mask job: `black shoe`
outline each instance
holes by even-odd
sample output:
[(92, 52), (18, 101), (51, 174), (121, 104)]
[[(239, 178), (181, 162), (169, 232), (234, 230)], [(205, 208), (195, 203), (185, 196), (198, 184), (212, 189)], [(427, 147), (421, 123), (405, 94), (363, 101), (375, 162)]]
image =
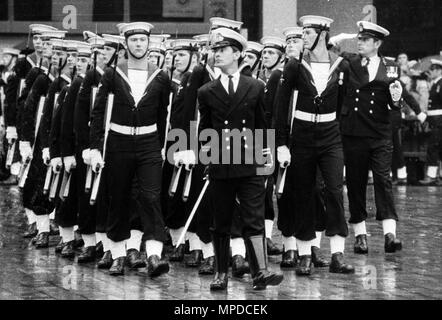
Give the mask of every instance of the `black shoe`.
[(49, 232), (42, 232), (38, 234), (36, 238), (35, 245), (36, 248), (48, 248), (49, 246)]
[(300, 260), (298, 265), (296, 268), (296, 274), (300, 276), (308, 276), (312, 274), (313, 270), (313, 266), (312, 259), (311, 255), (303, 255), (305, 256), (300, 256)]
[(96, 257), (101, 259), (104, 253), (104, 250), (102, 242), (101, 241), (97, 244), (96, 244), (95, 248), (96, 252)]
[(53, 219), (50, 219), (50, 235), (59, 235), (59, 228), (58, 226)]
[(113, 276), (125, 275), (124, 274), (124, 269), (126, 257), (122, 256), (124, 257), (120, 257), (114, 260), (109, 270), (109, 274)]
[(74, 249), (76, 249), (80, 248), (84, 246), (84, 242), (82, 238), (80, 233), (77, 231), (75, 231)]
[(112, 255), (110, 250), (109, 250), (104, 253), (102, 258), (98, 261), (97, 265), (98, 269), (110, 269), (113, 263)]
[(33, 224), (28, 225), (28, 230), (24, 232), (23, 237), (24, 238), (31, 238), (35, 237), (38, 233), (37, 226), (36, 227), (36, 222), (32, 223)]
[(74, 258), (75, 256), (74, 241), (68, 241), (64, 246), (61, 252), (61, 256), (64, 258)]
[(400, 240), (396, 239), (394, 235), (391, 233), (389, 233), (385, 235), (385, 252), (388, 253), (394, 253), (394, 252), (402, 250), (402, 244)]
[(363, 234), (365, 235), (360, 235), (356, 236), (356, 240), (354, 246), (354, 253), (359, 254), (368, 254), (368, 248), (367, 239), (367, 235)]
[(232, 275), (235, 277), (239, 278), (243, 277), (244, 274), (249, 273), (250, 273), (250, 269), (248, 264), (244, 258), (240, 255), (235, 255), (232, 259)]
[(268, 286), (275, 286), (280, 284), (283, 279), (283, 275), (281, 274), (268, 271), (267, 266), (267, 250), (266, 239), (264, 235), (257, 235), (255, 236), (246, 237), (245, 241), (251, 274), (253, 281), (252, 285), (254, 290), (264, 290)]
[(83, 247), (79, 256), (78, 257), (78, 263), (86, 263), (95, 261), (96, 257), (96, 246), (90, 246), (88, 247)]
[(396, 185), (399, 186), (405, 186), (409, 183), (407, 183), (407, 178), (399, 178), (401, 179), (397, 179), (396, 182), (397, 182)]
[(217, 272), (213, 281), (211, 282), (210, 287), (210, 291), (222, 291), (227, 290), (228, 280), (228, 278), (227, 273), (219, 273)]
[(283, 249), (278, 248), (272, 241), (271, 239), (267, 238), (267, 254), (270, 256), (279, 255), (283, 253), (282, 250)]
[(425, 186), (433, 186), (437, 185), (437, 180), (436, 178), (432, 178), (427, 176), (425, 179), (419, 181), (419, 184)]
[(292, 250), (288, 250), (283, 253), (282, 258), (280, 265), (281, 268), (287, 268), (289, 269), (296, 268), (296, 267), (298, 263), (299, 256), (298, 255), (298, 251)]
[(202, 250), (192, 250), (189, 257), (188, 258), (185, 262), (185, 265), (188, 267), (198, 267), (200, 266), (203, 259), (203, 255)]
[(311, 247), (312, 255), (312, 262), (315, 268), (320, 268), (329, 267), (330, 265), (329, 261), (328, 261), (320, 255), (320, 249), (317, 247), (313, 246)]
[(159, 256), (155, 255), (151, 255), (147, 260), (147, 267), (148, 275), (152, 278), (157, 277), (161, 275), (169, 272), (169, 264), (165, 261), (161, 260)]
[(146, 267), (146, 264), (141, 257), (141, 255), (139, 251), (135, 249), (129, 249), (127, 252), (126, 261), (127, 265), (132, 269), (135, 269), (142, 268)]
[(343, 253), (336, 253), (332, 255), (331, 263), (329, 268), (329, 272), (334, 273), (351, 274), (355, 272), (355, 270), (353, 266), (345, 263), (344, 260)]
[(168, 261), (179, 262), (183, 261), (184, 258), (185, 246), (184, 244), (180, 244), (177, 248), (174, 248), (173, 252), (170, 256)]
[(215, 263), (215, 258), (216, 257), (212, 256), (208, 258), (203, 260), (202, 264), (200, 266), (198, 273), (201, 275), (211, 275), (215, 274), (215, 269), (214, 271)]
[(55, 249), (55, 253), (60, 254), (62, 251), (65, 244), (64, 243), (62, 237), (59, 242), (56, 246)]

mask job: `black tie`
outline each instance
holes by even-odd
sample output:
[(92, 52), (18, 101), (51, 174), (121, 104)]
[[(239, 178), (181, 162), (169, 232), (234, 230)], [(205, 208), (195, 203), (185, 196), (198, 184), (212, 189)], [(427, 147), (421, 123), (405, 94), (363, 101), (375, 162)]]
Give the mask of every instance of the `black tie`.
[(235, 91), (234, 90), (233, 79), (232, 81), (233, 76), (231, 75), (229, 75), (228, 78), (229, 78), (228, 87), (228, 93), (230, 98), (232, 99), (234, 95)]

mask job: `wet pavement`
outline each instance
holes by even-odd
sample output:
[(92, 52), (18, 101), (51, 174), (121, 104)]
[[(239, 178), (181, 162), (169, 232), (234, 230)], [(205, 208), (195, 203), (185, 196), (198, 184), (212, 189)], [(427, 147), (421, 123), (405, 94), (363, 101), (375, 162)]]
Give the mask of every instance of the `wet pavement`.
[[(230, 279), (227, 293), (211, 293), (208, 288), (213, 276), (199, 276), (196, 269), (185, 268), (182, 263), (171, 263), (171, 268), (168, 274), (152, 280), (148, 277), (145, 268), (134, 271), (127, 270), (124, 277), (110, 277), (106, 271), (98, 270), (94, 264), (78, 265), (75, 260), (66, 260), (54, 254), (54, 247), (60, 238), (51, 236), (51, 248), (36, 250), (22, 234), (26, 227), (24, 212), (20, 203), (20, 194), (17, 187), (0, 186), (0, 300), (19, 299), (111, 299), (159, 300), (178, 299), (212, 300), (237, 299), (241, 300), (350, 299), (442, 299), (442, 275), (441, 271), (442, 251), (442, 188), (430, 187), (395, 187), (396, 205), (400, 219), (398, 226), (398, 237), (403, 241), (403, 250), (393, 254), (385, 254), (383, 248), (384, 242), (381, 223), (374, 221), (375, 212), (372, 187), (368, 198), (370, 219), (367, 221), (369, 249), (369, 254), (365, 256), (355, 255), (352, 250), (354, 238), (352, 233), (346, 244), (346, 260), (356, 267), (356, 273), (352, 275), (338, 275), (329, 273), (327, 269), (316, 269), (311, 277), (297, 277), (294, 271), (283, 271), (285, 277), (281, 286), (257, 292), (251, 289), (250, 279), (248, 275), (241, 279)], [(270, 258), (269, 267), (274, 270), (279, 270), (280, 256)], [(322, 254), (329, 255), (329, 242), (324, 236), (322, 242)], [(275, 242), (281, 245), (281, 234), (275, 228), (274, 235)]]

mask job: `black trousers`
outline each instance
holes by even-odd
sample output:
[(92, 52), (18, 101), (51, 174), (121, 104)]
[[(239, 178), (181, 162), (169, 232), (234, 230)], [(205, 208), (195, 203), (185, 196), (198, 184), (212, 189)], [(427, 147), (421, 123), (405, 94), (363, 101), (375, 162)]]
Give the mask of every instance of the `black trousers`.
[(48, 196), (44, 195), (43, 191), (47, 167), (43, 162), (42, 157), (42, 148), (41, 150), (39, 139), (37, 139), (35, 148), (34, 149), (33, 157), (25, 184), (22, 192), (23, 198), (23, 203), (24, 207), (32, 210), (37, 215), (48, 215), (52, 212), (54, 208), (54, 204), (49, 201)]
[(264, 227), (265, 209), (264, 205), (265, 195), (265, 177), (257, 176), (248, 177), (227, 179), (212, 179), (209, 185), (213, 211), (213, 217), (214, 221), (213, 228), (213, 232), (219, 236), (230, 236), (233, 222), (236, 202), (237, 197), (240, 203), (240, 208), (239, 212), (243, 228), (242, 232), (244, 237), (264, 234)]
[[(77, 168), (72, 169), (70, 185), (69, 196), (63, 201), (59, 201), (59, 205), (57, 206), (56, 217), (56, 221), (59, 226), (64, 228), (73, 227), (78, 224), (78, 212), (79, 208), (78, 195), (77, 176), (78, 178)], [(63, 178), (64, 168), (60, 174), (59, 187), (57, 192), (56, 197), (59, 198), (59, 193)], [(84, 183), (83, 188), (84, 190)]]
[(399, 126), (399, 128), (393, 128), (392, 135), (393, 150), (392, 161), (392, 168), (393, 174), (395, 177), (397, 169), (403, 168), (406, 165), (403, 151), (402, 138), (402, 130)]
[(376, 209), (376, 220), (394, 219), (399, 220), (395, 208), (390, 173), (393, 148), (392, 141), (388, 140), (358, 137), (344, 136), (343, 141), (345, 157), (346, 173), (346, 178), (350, 211), (351, 216), (349, 222), (353, 224), (364, 222), (367, 218), (366, 203), (366, 197), (368, 174), (370, 168), (373, 173)]
[[(308, 241), (313, 240), (316, 236), (315, 231), (320, 228), (320, 222), (325, 220), (325, 226), (326, 236), (331, 237), (337, 235), (344, 237), (348, 236), (348, 228), (345, 220), (343, 202), (343, 154), (342, 145), (340, 143), (327, 146), (315, 147), (293, 146), (291, 151), (292, 157), (292, 164), (288, 167), (286, 187), (288, 188), (287, 196), (288, 205), (292, 208), (294, 232), (294, 236), (298, 239), (304, 241)], [(319, 192), (316, 188), (317, 184), (317, 175), (318, 167), (322, 175), (325, 186), (324, 194), (325, 218), (318, 219), (321, 212), (315, 212), (320, 206), (316, 207), (318, 202)]]
[(428, 142), (427, 155), (427, 166), (439, 166), (439, 161), (442, 160), (442, 125), (434, 122), (430, 122), (431, 132)]
[(78, 201), (78, 230), (80, 234), (90, 235), (95, 233), (96, 229), (97, 213), (97, 205), (90, 206), (90, 193), (85, 193), (85, 184), (86, 180), (87, 168), (88, 168), (82, 159), (82, 150), (77, 150), (76, 158), (77, 160), (77, 166), (75, 171), (76, 177), (76, 182)]
[(265, 200), (265, 220), (271, 220), (273, 221), (275, 217), (275, 212), (273, 202), (274, 186), (275, 182), (274, 177), (273, 175), (268, 176), (268, 177), (266, 189)]
[[(290, 190), (293, 190), (293, 183), (286, 181), (282, 195), (277, 201), (278, 209), (278, 228), (284, 237), (290, 237), (295, 236), (296, 226), (295, 216), (293, 213), (293, 208), (291, 204), (292, 201), (291, 196), (292, 195)], [(315, 232), (323, 232), (326, 228), (326, 215), (324, 198), (325, 192), (325, 185), (319, 167), (317, 170), (317, 175), (316, 184), (313, 190), (313, 198), (311, 206), (312, 214), (316, 216), (316, 223)]]
[(160, 198), (161, 186), (162, 162), (159, 139), (157, 133), (140, 136), (124, 136), (111, 134), (109, 136), (108, 147), (109, 151), (106, 156), (106, 180), (108, 185), (109, 203), (109, 208), (106, 227), (106, 232), (109, 239), (116, 242), (127, 240), (130, 236), (132, 214), (129, 205), (130, 201), (133, 200), (131, 192), (134, 178), (137, 177), (138, 190), (139, 212), (143, 228), (145, 240), (154, 240), (161, 241), (165, 240), (163, 217), (161, 211), (161, 202)]

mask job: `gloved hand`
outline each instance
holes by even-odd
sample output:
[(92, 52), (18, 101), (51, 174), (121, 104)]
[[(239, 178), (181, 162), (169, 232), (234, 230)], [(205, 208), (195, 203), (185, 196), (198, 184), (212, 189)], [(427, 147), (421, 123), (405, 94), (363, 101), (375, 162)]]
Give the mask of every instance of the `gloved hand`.
[(43, 163), (46, 165), (50, 165), (50, 155), (49, 148), (44, 148), (42, 151), (42, 155)]
[(12, 127), (8, 126), (6, 129), (6, 138), (9, 144), (13, 143), (12, 142), (12, 140), (17, 140), (18, 137), (16, 127)]
[(427, 114), (423, 112), (421, 112), (421, 113), (417, 115), (417, 118), (420, 122), (422, 124), (424, 123), (427, 117)]
[(91, 160), (90, 149), (84, 149), (82, 152), (82, 156), (83, 162), (87, 165), (91, 165)]
[(91, 163), (92, 169), (95, 173), (98, 173), (100, 169), (104, 167), (104, 163), (105, 164), (100, 151), (97, 149), (94, 149), (90, 150)]
[(68, 156), (63, 158), (64, 167), (66, 172), (72, 172), (70, 171), (76, 167), (76, 161), (75, 156)]
[(185, 152), (186, 151), (178, 151), (180, 152), (175, 152), (173, 156), (174, 164), (174, 166), (178, 167), (182, 164), (184, 164)]
[(341, 42), (345, 40), (353, 39), (357, 37), (357, 34), (341, 33), (341, 34), (331, 37), (329, 41), (329, 44), (335, 46), (339, 44)]
[(390, 89), (390, 92), (393, 102), (397, 102), (401, 99), (403, 90), (401, 83), (397, 80), (394, 83), (390, 84), (389, 91)]
[(291, 156), (290, 151), (287, 146), (279, 146), (277, 150), (277, 158), (281, 168), (284, 168), (291, 164)]
[(196, 158), (195, 154), (193, 150), (185, 150), (187, 151), (183, 151), (183, 164), (185, 165), (185, 169), (188, 170), (196, 164)]
[(26, 161), (28, 159), (32, 157), (32, 149), (29, 141), (20, 141), (19, 144), (19, 149), (22, 160), (22, 161)]
[(51, 159), (50, 163), (52, 168), (53, 173), (58, 173), (60, 172), (63, 165), (62, 159), (61, 157), (58, 157)]

